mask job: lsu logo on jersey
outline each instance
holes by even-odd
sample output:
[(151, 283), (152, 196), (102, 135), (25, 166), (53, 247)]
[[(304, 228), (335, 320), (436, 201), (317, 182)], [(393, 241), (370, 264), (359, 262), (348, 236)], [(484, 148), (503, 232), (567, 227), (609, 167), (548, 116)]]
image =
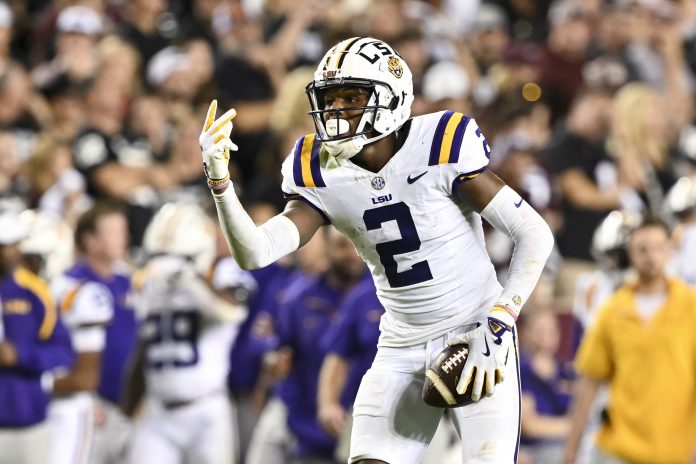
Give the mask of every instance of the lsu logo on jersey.
[(31, 306), (29, 300), (23, 299), (12, 299), (6, 301), (3, 305), (3, 311), (8, 314), (26, 314), (30, 312)]

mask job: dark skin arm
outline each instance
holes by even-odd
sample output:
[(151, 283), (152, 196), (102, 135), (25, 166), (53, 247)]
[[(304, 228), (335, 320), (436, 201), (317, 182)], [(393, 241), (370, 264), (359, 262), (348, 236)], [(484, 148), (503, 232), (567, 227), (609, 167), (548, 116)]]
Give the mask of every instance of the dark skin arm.
[(75, 364), (72, 368), (67, 376), (55, 379), (53, 393), (58, 396), (70, 394), (81, 391), (94, 391), (97, 387), (99, 379), (101, 356), (101, 352), (83, 352), (77, 354), (77, 358)]
[(492, 172), (487, 170), (476, 177), (461, 184), (456, 193), (457, 198), (468, 204), (479, 214), (506, 184)]
[(145, 390), (145, 382), (143, 368), (144, 367), (145, 355), (144, 343), (141, 341), (138, 345), (129, 363), (127, 374), (124, 378), (127, 379), (120, 402), (120, 407), (123, 413), (128, 417), (133, 417), (144, 394)]

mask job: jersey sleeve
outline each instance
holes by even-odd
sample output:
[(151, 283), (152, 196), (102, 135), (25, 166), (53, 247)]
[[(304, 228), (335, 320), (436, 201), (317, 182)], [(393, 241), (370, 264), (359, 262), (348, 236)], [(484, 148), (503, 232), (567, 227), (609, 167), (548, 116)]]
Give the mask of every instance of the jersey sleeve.
[(611, 298), (600, 311), (597, 319), (585, 336), (579, 348), (575, 361), (576, 367), (579, 373), (586, 377), (597, 380), (609, 380), (613, 373), (613, 365), (611, 348), (609, 336), (608, 317), (612, 304), (613, 298)]
[(319, 198), (318, 189), (326, 187), (321, 171), (320, 151), (321, 143), (317, 141), (314, 135), (305, 135), (297, 140), (292, 150), (283, 163), (282, 168), (282, 192), (287, 201), (296, 200), (303, 201), (318, 212), (323, 218), (327, 225), (331, 222)]
[(113, 316), (113, 299), (107, 288), (98, 282), (85, 282), (75, 289), (73, 294), (69, 293), (66, 297), (69, 301), (63, 300), (68, 304), (61, 307), (66, 311), (62, 316), (71, 330), (71, 336), (74, 348), (78, 352), (97, 352), (103, 350), (106, 342), (105, 327), (111, 320)]
[(461, 113), (450, 111), (442, 113), (435, 129), (430, 150), (429, 166), (440, 165), (442, 170), (443, 187), (450, 194), (454, 194), (459, 185), (476, 177), (488, 168), (491, 152), (489, 144), (474, 119)]

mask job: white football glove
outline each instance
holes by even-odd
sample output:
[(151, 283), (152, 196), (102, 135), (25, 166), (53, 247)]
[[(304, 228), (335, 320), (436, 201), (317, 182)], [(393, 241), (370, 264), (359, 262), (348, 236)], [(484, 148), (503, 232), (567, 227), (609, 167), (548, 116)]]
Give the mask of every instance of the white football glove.
[(213, 100), (208, 110), (202, 131), (199, 138), (199, 142), (202, 154), (204, 169), (206, 175), (208, 179), (208, 184), (211, 189), (220, 189), (229, 185), (229, 171), (228, 167), (230, 150), (237, 152), (238, 148), (230, 139), (230, 137), (233, 125), (231, 121), (236, 115), (236, 111), (232, 108), (216, 119), (217, 101)]
[(483, 395), (491, 397), (494, 393), (495, 385), (503, 381), (506, 364), (513, 348), (512, 327), (494, 317), (488, 316), (478, 323), (476, 328), (470, 331), (456, 336), (448, 341), (448, 345), (467, 344), (469, 348), (467, 359), (456, 387), (457, 393), (463, 394), (469, 386), (470, 382), (473, 382), (473, 389), (471, 395), (471, 400), (478, 401)]

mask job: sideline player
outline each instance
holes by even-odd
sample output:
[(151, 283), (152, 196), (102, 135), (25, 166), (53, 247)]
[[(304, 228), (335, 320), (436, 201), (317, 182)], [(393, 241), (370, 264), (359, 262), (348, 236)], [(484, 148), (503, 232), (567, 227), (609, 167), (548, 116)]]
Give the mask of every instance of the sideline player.
[(26, 232), (17, 214), (9, 212), (0, 212), (0, 408), (0, 464), (44, 464), (49, 461), (53, 440), (47, 417), (47, 409), (55, 375), (71, 366), (75, 360), (68, 333), (57, 314), (55, 302), (46, 283), (23, 265), (19, 246)]
[[(473, 398), (479, 402), (453, 411), (463, 442), (463, 461), (509, 462), (516, 459), (519, 429), (519, 393), (514, 321), (534, 288), (553, 245), (553, 235), (545, 222), (523, 199), (487, 169), (491, 149), (473, 118), (449, 110), (410, 118), (413, 97), (412, 77), (408, 66), (388, 44), (373, 38), (352, 37), (337, 44), (323, 57), (307, 89), (317, 133), (301, 137), (283, 164), (283, 189), (289, 201), (285, 211), (257, 228), (243, 208), (230, 185), (228, 167), (229, 151), (238, 149), (229, 138), (235, 111), (230, 109), (215, 121), (216, 102), (211, 103), (200, 139), (204, 167), (230, 249), (242, 268), (250, 269), (264, 266), (304, 245), (322, 225), (330, 223), (351, 240), (369, 267), (385, 311), (376, 359), (363, 379), (355, 402), (350, 463), (419, 463), (444, 410), (427, 406), (420, 397), (425, 369), (447, 344), (469, 343), (470, 354), (457, 388), (461, 392), (473, 381)], [(481, 217), (509, 236), (515, 245), (507, 279), (502, 289), (484, 246)]]
[(125, 214), (115, 206), (98, 203), (80, 216), (75, 228), (75, 243), (80, 256), (74, 265), (51, 282), (51, 288), (58, 302), (62, 320), (69, 330), (72, 343), (77, 355), (76, 363), (67, 375), (56, 380), (53, 400), (50, 406), (49, 415), (55, 439), (50, 464), (94, 463), (94, 441), (96, 430), (95, 411), (98, 406), (96, 396), (107, 338), (106, 329), (113, 317), (115, 304), (113, 294), (105, 283), (114, 275), (116, 263), (124, 259), (128, 241), (127, 220)]
[[(127, 415), (132, 416), (144, 390), (146, 394), (142, 415), (135, 426), (128, 462), (134, 464), (155, 463), (228, 464), (235, 461), (237, 447), (233, 409), (226, 392), (229, 352), (239, 325), (246, 316), (246, 307), (225, 299), (214, 291), (202, 276), (212, 267), (216, 254), (214, 223), (197, 205), (182, 203), (166, 204), (154, 217), (145, 232), (144, 247), (151, 258), (134, 279), (134, 301), (140, 324), (140, 345), (124, 402)], [(233, 288), (229, 280), (230, 268), (225, 260), (217, 262), (210, 279), (215, 287)], [(245, 273), (234, 266), (236, 274)]]

